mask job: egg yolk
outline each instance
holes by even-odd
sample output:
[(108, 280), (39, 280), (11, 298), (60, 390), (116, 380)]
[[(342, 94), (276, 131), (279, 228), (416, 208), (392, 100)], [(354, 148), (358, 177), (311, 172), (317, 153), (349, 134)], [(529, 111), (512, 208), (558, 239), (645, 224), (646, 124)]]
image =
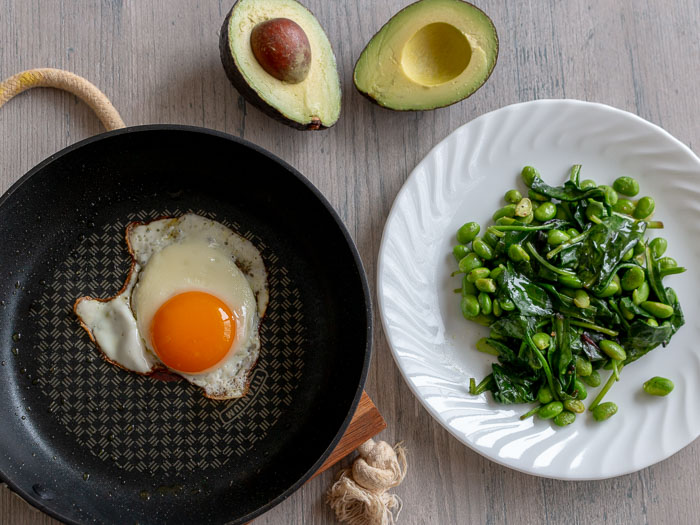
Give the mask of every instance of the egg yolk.
[(151, 339), (156, 354), (167, 367), (181, 372), (196, 373), (205, 371), (220, 362), (229, 352), (236, 334), (236, 322), (233, 314), (226, 304), (213, 295), (199, 291), (190, 291), (173, 296), (158, 309), (151, 323)]

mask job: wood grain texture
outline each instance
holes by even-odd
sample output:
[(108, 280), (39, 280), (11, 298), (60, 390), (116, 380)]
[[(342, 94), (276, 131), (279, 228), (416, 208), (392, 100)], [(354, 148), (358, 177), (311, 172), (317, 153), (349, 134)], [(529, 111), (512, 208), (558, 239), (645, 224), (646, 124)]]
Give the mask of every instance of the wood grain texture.
[[(319, 18), (335, 48), (344, 89), (344, 111), (336, 127), (324, 132), (303, 133), (284, 127), (246, 105), (228, 83), (219, 62), (216, 33), (233, 0), (62, 0), (0, 0), (0, 77), (33, 67), (63, 67), (88, 78), (107, 93), (128, 124), (183, 123), (223, 130), (261, 145), (297, 167), (322, 191), (339, 212), (358, 245), (372, 285), (382, 228), (393, 199), (413, 167), (436, 143), (460, 125), (484, 113), (507, 104), (539, 98), (566, 97), (603, 102), (633, 112), (661, 126), (695, 150), (700, 150), (700, 40), (697, 35), (700, 12), (699, 0), (479, 0), (475, 2), (492, 17), (500, 35), (500, 59), (489, 82), (468, 100), (450, 107), (426, 113), (393, 113), (370, 104), (352, 89), (352, 66), (367, 41), (391, 15), (411, 0), (302, 0)], [(389, 424), (380, 437), (388, 441), (404, 440), (409, 452), (409, 475), (396, 491), (405, 503), (401, 524), (483, 523), (488, 524), (696, 524), (700, 511), (696, 479), (700, 462), (700, 442), (694, 443), (668, 460), (635, 474), (600, 482), (565, 482), (540, 479), (506, 469), (467, 449), (441, 428), (416, 401), (396, 370), (377, 318), (374, 355), (366, 389)], [(56, 150), (101, 131), (96, 117), (73, 97), (45, 89), (20, 96), (0, 111), (0, 191), (4, 191), (22, 174)], [(322, 499), (336, 469), (329, 469), (254, 523), (259, 524), (332, 524), (333, 516)], [(0, 488), (0, 524), (55, 523)]]

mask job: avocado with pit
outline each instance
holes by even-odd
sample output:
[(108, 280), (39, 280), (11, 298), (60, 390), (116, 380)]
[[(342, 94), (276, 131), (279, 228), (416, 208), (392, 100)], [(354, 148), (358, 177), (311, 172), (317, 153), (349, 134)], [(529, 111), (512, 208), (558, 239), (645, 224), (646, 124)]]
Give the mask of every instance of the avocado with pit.
[(396, 110), (428, 110), (449, 105), (464, 99), (474, 93), (489, 77), (496, 64), (498, 53), (498, 37), (491, 19), (477, 7), (461, 0), (421, 0), (408, 6), (391, 18), (369, 42), (355, 65), (353, 82), (360, 93), (383, 107)]
[(225, 19), (220, 36), (220, 52), (223, 65), (229, 80), (247, 101), (268, 115), (297, 129), (310, 130), (325, 129), (335, 124), (339, 117), (341, 105), (341, 91), (335, 56), (327, 36), (315, 16), (295, 0), (238, 0)]

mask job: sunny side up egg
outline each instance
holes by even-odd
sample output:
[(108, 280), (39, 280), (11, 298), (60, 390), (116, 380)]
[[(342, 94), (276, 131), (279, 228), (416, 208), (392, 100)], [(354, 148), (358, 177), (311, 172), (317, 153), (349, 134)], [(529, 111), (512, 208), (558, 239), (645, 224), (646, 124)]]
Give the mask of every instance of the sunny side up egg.
[(164, 367), (203, 389), (205, 396), (215, 399), (230, 399), (244, 396), (247, 392), (250, 376), (260, 353), (259, 323), (264, 315), (268, 302), (267, 273), (260, 253), (252, 243), (218, 222), (193, 214), (176, 218), (161, 219), (146, 224), (132, 223), (126, 229), (127, 244), (133, 259), (131, 271), (121, 292), (110, 299), (78, 298), (74, 309), (84, 328), (109, 362), (141, 374), (148, 374)]

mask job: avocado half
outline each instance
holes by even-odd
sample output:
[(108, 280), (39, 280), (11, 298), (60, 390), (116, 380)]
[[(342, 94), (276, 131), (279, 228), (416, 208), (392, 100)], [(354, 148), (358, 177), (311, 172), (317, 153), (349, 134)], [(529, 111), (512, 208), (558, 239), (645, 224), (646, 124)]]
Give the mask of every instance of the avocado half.
[[(319, 22), (311, 12), (294, 0), (238, 0), (227, 15), (222, 27), (220, 39), (220, 53), (223, 66), (230, 81), (246, 100), (269, 116), (296, 129), (309, 130), (325, 129), (335, 124), (339, 118), (341, 105), (341, 91), (335, 56), (329, 41)], [(302, 28), (308, 39), (311, 50), (311, 59), (308, 73), (304, 79), (297, 83), (289, 83), (274, 77), (263, 68), (256, 58), (251, 47), (251, 33), (258, 24), (275, 18), (284, 18), (294, 21)]]
[(495, 66), (498, 54), (498, 37), (491, 19), (474, 5), (460, 0), (420, 0), (394, 15), (369, 42), (355, 65), (354, 84), (360, 93), (383, 107), (396, 110), (428, 110), (446, 106), (467, 98), (485, 83)]

